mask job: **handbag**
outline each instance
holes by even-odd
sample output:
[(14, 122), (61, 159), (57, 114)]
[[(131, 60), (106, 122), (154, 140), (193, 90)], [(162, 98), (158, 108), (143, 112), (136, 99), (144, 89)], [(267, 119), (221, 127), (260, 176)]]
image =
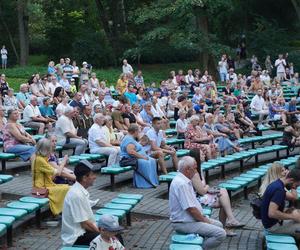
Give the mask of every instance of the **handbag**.
[[(32, 187), (31, 195), (36, 198), (47, 198), (49, 194), (49, 190), (46, 188), (42, 187), (40, 188), (36, 187)], [(35, 182), (35, 177), (34, 166), (33, 168), (35, 161), (35, 159), (32, 164), (33, 164), (32, 168), (33, 174), (33, 185)]]
[(129, 158), (123, 157), (120, 161), (119, 165), (122, 167), (131, 166), (132, 166), (135, 171), (137, 168), (137, 166), (138, 162), (136, 158)]

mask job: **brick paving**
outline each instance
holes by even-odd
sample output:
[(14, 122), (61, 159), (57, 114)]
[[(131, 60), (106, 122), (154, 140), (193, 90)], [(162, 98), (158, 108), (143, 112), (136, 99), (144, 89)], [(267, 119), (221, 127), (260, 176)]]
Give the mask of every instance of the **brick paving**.
[[(97, 208), (117, 196), (118, 193), (139, 193), (144, 195), (143, 200), (133, 209), (133, 222), (131, 227), (126, 228), (124, 235), (125, 245), (127, 249), (168, 249), (170, 242), (170, 237), (173, 232), (172, 227), (168, 219), (168, 209), (167, 184), (163, 183), (155, 189), (134, 189), (130, 179), (133, 173), (129, 172), (116, 177), (117, 187), (113, 193), (109, 188), (110, 181), (109, 176), (98, 175), (95, 185), (89, 189), (92, 199), (100, 198), (100, 200), (96, 207)], [(241, 222), (246, 224), (245, 228), (236, 231), (237, 237), (228, 238), (218, 249), (225, 250), (245, 249), (252, 250), (262, 249), (262, 230), (261, 223), (253, 217), (250, 209), (249, 202), (243, 199), (241, 194), (233, 198), (233, 209), (236, 216)], [(13, 238), (14, 240), (13, 245), (10, 249), (60, 249), (61, 245), (60, 234), (60, 226), (56, 227), (48, 227), (43, 224), (42, 229), (38, 229), (32, 225), (19, 227)], [(31, 175), (28, 167), (22, 170), (14, 171), (17, 174), (11, 182), (0, 185), (0, 193), (2, 193), (4, 198), (10, 197), (6, 195), (19, 196), (29, 195), (31, 190)], [(226, 169), (236, 168), (234, 172), (226, 172), (226, 178), (233, 176), (238, 174), (238, 163), (227, 165)], [(276, 160), (274, 153), (264, 155), (260, 161), (268, 160), (272, 161)], [(220, 181), (217, 174), (215, 175), (209, 185), (217, 185)], [(17, 165), (13, 162), (8, 162), (8, 170)], [(212, 216), (214, 218), (218, 218), (218, 210), (215, 209)], [(253, 158), (246, 165), (253, 167)], [(210, 173), (213, 175), (221, 171), (218, 169)], [(4, 200), (0, 204), (5, 204)], [(281, 155), (284, 155), (282, 151)]]

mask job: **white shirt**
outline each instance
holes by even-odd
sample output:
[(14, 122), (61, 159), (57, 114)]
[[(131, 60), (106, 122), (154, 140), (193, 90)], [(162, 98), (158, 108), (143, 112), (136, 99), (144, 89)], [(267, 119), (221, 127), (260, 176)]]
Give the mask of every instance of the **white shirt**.
[(51, 83), (50, 81), (49, 85), (49, 89), (51, 94), (53, 95), (56, 88), (59, 87), (63, 87), (59, 84), (61, 83), (56, 82), (55, 86), (52, 81)]
[(98, 99), (94, 101), (92, 106), (93, 110), (96, 105), (100, 105), (102, 107), (100, 108), (105, 108), (106, 105), (103, 99), (100, 103), (100, 100)]
[(227, 74), (227, 61), (221, 61), (223, 60), (219, 61), (218, 66), (219, 64), (219, 71), (220, 73), (224, 73)]
[(238, 79), (237, 80), (237, 76), (236, 73), (229, 74), (229, 72), (226, 76), (226, 80), (231, 80), (231, 81), (232, 84), (236, 84)]
[(178, 133), (180, 131), (178, 130), (182, 131), (186, 131), (188, 124), (187, 119), (181, 120), (182, 119), (178, 119), (176, 123), (176, 127), (175, 128)]
[(194, 82), (194, 76), (193, 75), (189, 75), (189, 74), (185, 76), (185, 79), (186, 83), (190, 83)]
[(195, 220), (190, 214), (190, 213), (186, 211), (188, 208), (195, 207), (202, 213), (202, 209), (201, 205), (197, 199), (192, 184), (191, 180), (181, 173), (178, 173), (171, 183), (169, 194), (169, 200), (170, 220), (173, 222), (194, 222)]
[(34, 106), (30, 104), (26, 106), (23, 112), (23, 120), (26, 122), (32, 121), (32, 117), (41, 116), (40, 110), (39, 110), (38, 106)]
[(106, 139), (106, 135), (105, 131), (102, 127), (95, 123), (94, 123), (90, 129), (89, 129), (88, 133), (88, 137), (89, 145), (91, 153), (98, 151), (96, 150), (100, 148), (102, 147), (95, 141), (100, 141), (107, 142)]
[(66, 91), (70, 91), (71, 86), (68, 80), (66, 78), (65, 80), (61, 79), (59, 83), (60, 83), (60, 84), (65, 90)]
[(80, 183), (76, 182), (69, 190), (66, 195), (64, 201), (62, 217), (62, 224), (61, 237), (63, 241), (63, 245), (73, 245), (79, 236), (83, 235), (86, 231), (81, 227), (80, 223), (84, 221), (90, 220), (95, 223), (94, 216), (91, 207), (97, 203), (97, 201), (91, 201), (89, 198), (89, 193)]
[(252, 111), (257, 112), (257, 111), (261, 111), (265, 109), (265, 102), (262, 96), (260, 97), (257, 95), (255, 95), (252, 100), (250, 106)]
[(56, 108), (55, 110), (57, 117), (59, 117), (64, 114), (64, 113), (66, 109), (69, 105), (70, 104), (66, 104), (66, 105), (62, 103), (59, 103)]
[(1, 58), (3, 59), (7, 59), (7, 55), (8, 53), (6, 49), (1, 49)]
[(122, 68), (123, 73), (125, 74), (129, 73), (133, 73), (133, 69), (131, 65), (127, 63), (127, 65), (123, 65)]
[(286, 62), (285, 59), (277, 59), (275, 62), (275, 67), (277, 67), (277, 73), (284, 73), (285, 71)]
[(74, 134), (77, 134), (77, 132), (76, 128), (75, 128), (72, 120), (64, 115), (63, 115), (58, 118), (58, 119), (55, 126), (55, 133), (57, 137), (57, 141), (58, 145), (64, 145), (66, 142), (66, 137), (65, 133), (70, 132)]
[(149, 139), (150, 140), (156, 143), (157, 147), (160, 147), (163, 141), (164, 142), (165, 140), (164, 135), (162, 130), (159, 130), (158, 134), (154, 129), (155, 128), (152, 128), (150, 129), (146, 132), (146, 134)]
[(110, 240), (110, 243), (108, 243), (102, 239), (101, 234), (91, 241), (89, 250), (107, 250), (111, 249), (116, 250), (126, 250), (116, 237), (112, 237)]
[(153, 104), (151, 107), (151, 111), (153, 115), (153, 117), (158, 117), (163, 118), (161, 117), (165, 116), (164, 112), (162, 111), (158, 103), (156, 103), (155, 108), (154, 108)]

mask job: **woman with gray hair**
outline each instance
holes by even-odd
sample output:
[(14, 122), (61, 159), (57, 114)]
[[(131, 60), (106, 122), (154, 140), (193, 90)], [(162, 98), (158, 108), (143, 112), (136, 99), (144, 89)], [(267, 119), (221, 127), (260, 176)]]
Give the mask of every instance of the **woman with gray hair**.
[(60, 165), (57, 169), (54, 168), (50, 165), (48, 160), (51, 154), (52, 150), (51, 142), (49, 139), (43, 138), (37, 143), (36, 148), (36, 153), (35, 157), (32, 162), (33, 187), (38, 188), (45, 188), (48, 190), (49, 194), (48, 194), (50, 209), (53, 215), (57, 215), (61, 213), (63, 206), (64, 198), (69, 189), (69, 186), (64, 184), (55, 184), (52, 179), (56, 176), (60, 176), (62, 173), (64, 165)]
[(186, 132), (188, 124), (186, 117), (187, 116), (187, 112), (184, 110), (179, 110), (178, 115), (179, 115), (179, 119), (176, 121), (176, 125), (175, 127), (177, 134), (177, 138), (180, 139), (184, 139), (185, 137), (184, 133)]

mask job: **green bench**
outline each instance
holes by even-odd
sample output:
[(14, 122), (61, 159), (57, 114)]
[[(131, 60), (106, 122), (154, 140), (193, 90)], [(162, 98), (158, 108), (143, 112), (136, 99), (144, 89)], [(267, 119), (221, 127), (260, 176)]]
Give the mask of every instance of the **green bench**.
[(103, 174), (110, 175), (111, 190), (114, 191), (115, 187), (115, 176), (122, 173), (128, 172), (134, 169), (133, 168), (132, 166), (121, 167), (118, 165), (113, 165), (115, 166), (103, 167), (101, 169), (101, 173)]
[(172, 244), (169, 246), (169, 250), (200, 250), (204, 249), (199, 245), (185, 244), (184, 244)]
[(5, 183), (12, 180), (13, 178), (13, 176), (12, 175), (0, 174), (0, 183)]
[(12, 159), (16, 159), (18, 157), (14, 154), (10, 153), (6, 153), (2, 152), (1, 154), (0, 152), (0, 158), (2, 166), (2, 171), (6, 171), (6, 163), (7, 161)]
[[(266, 174), (268, 170), (272, 165), (272, 163), (269, 164), (260, 166), (259, 168), (254, 168), (247, 172), (238, 176), (228, 180), (225, 182), (219, 184), (219, 187), (227, 189), (228, 192), (231, 199), (231, 193), (243, 189), (244, 191), (244, 198), (247, 199), (248, 197), (248, 186), (252, 185), (255, 181), (258, 181), (258, 186), (260, 186), (261, 182), (261, 178)], [(284, 159), (278, 162), (286, 166), (294, 165), (298, 158), (298, 156), (294, 156), (287, 159)]]

